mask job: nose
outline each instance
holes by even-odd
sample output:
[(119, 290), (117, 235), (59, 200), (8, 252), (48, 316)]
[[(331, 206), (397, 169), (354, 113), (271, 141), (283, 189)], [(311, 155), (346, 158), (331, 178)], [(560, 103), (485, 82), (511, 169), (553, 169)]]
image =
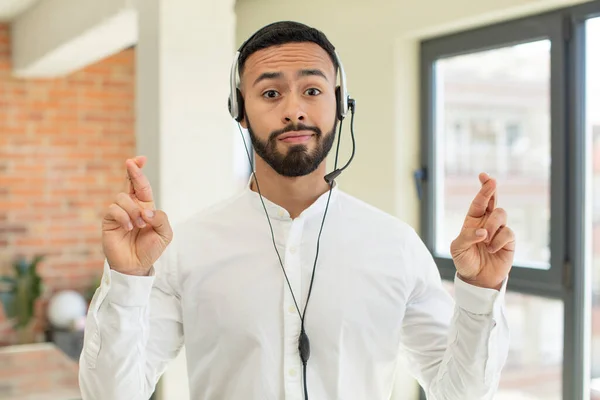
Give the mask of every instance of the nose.
[(282, 121), (286, 126), (290, 123), (303, 122), (306, 118), (306, 114), (304, 110), (301, 102), (298, 95), (291, 93), (287, 97), (284, 107), (285, 107), (283, 115)]

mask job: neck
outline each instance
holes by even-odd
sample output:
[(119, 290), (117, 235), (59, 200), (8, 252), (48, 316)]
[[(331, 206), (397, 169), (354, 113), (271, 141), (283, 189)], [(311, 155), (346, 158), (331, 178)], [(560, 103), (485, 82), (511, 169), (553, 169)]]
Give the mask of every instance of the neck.
[[(287, 210), (292, 219), (298, 217), (301, 213), (318, 199), (323, 194), (327, 192), (330, 188), (324, 178), (326, 171), (326, 165), (325, 161), (314, 171), (309, 175), (298, 177), (286, 177), (280, 175), (261, 159), (255, 156), (256, 163), (255, 168), (260, 189), (260, 193), (263, 197)], [(255, 180), (252, 178), (251, 190), (258, 192)]]

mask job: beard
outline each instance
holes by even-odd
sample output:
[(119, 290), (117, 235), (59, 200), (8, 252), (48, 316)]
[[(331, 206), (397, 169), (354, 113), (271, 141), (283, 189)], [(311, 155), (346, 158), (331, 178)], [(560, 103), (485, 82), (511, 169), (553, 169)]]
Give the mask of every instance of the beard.
[[(258, 138), (251, 126), (250, 121), (246, 119), (252, 144), (257, 155), (276, 171), (280, 175), (287, 177), (298, 177), (307, 175), (315, 171), (328, 155), (332, 147), (335, 140), (335, 133), (337, 125), (337, 117), (333, 127), (329, 132), (324, 135), (320, 129), (321, 128), (308, 126), (301, 123), (295, 125), (291, 124), (283, 129), (271, 132), (267, 141), (263, 141)], [(291, 131), (305, 130), (314, 132), (313, 138), (316, 140), (316, 147), (310, 152), (305, 144), (297, 144), (289, 147), (286, 155), (277, 149), (278, 136)]]

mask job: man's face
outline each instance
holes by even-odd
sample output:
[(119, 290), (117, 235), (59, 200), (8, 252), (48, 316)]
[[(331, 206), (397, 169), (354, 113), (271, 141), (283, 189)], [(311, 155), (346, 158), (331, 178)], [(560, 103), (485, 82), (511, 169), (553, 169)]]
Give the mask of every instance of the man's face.
[(304, 176), (314, 171), (323, 162), (333, 145), (337, 123), (335, 94), (336, 78), (335, 68), (327, 52), (315, 43), (290, 43), (279, 46), (273, 46), (253, 53), (246, 61), (242, 75), (241, 88), (245, 105), (245, 117), (241, 124), (248, 129), (256, 154), (281, 175), (291, 177)]

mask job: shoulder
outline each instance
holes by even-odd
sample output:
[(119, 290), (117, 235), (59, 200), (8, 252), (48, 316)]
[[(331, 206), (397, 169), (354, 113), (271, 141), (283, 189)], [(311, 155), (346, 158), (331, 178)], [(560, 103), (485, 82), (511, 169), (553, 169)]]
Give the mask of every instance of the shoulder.
[(431, 254), (421, 237), (415, 228), (400, 218), (363, 201), (346, 193), (340, 193), (340, 210), (348, 228), (354, 231), (358, 230), (361, 242), (369, 244), (378, 249), (393, 249), (394, 254), (405, 263), (409, 265), (416, 261), (420, 263), (425, 261), (429, 261)]
[(173, 225), (174, 232), (182, 234), (191, 233), (197, 234), (204, 228), (216, 225), (222, 226), (229, 221), (234, 222), (236, 215), (243, 214), (248, 206), (247, 194), (244, 190), (217, 202), (195, 213)]
[(381, 233), (392, 234), (396, 236), (413, 238), (417, 235), (413, 227), (401, 219), (345, 192), (340, 191), (339, 196), (340, 211), (351, 221), (355, 220), (358, 226), (364, 226), (379, 230)]
[(364, 246), (367, 252), (377, 253), (376, 257), (381, 257), (387, 260), (392, 260), (390, 264), (399, 269), (406, 278), (414, 282), (425, 279), (430, 279), (434, 271), (429, 267), (434, 266), (432, 255), (416, 230), (409, 224), (400, 218), (378, 208), (346, 193), (340, 193), (340, 213), (347, 225), (346, 229), (355, 232), (347, 234), (359, 238), (359, 246)]

